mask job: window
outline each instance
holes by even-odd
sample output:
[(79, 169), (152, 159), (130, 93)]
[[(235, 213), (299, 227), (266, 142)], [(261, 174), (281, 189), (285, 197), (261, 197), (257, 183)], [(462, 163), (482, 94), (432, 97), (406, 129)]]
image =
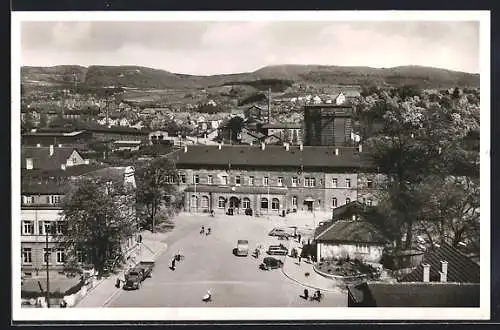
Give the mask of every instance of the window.
[(182, 184), (185, 184), (186, 182), (186, 176), (185, 174), (181, 174), (180, 177), (181, 180), (180, 180)]
[(58, 221), (56, 227), (56, 232), (59, 236), (60, 235), (64, 234), (65, 230), (65, 225), (66, 225), (64, 221)]
[(366, 199), (364, 196), (362, 199), (362, 203), (365, 204), (366, 204)]
[(199, 175), (194, 175), (194, 179), (193, 180), (195, 184), (199, 184)]
[(213, 176), (212, 175), (208, 175), (208, 179), (207, 180), (208, 184), (212, 184), (213, 182)]
[(23, 200), (24, 204), (34, 204), (35, 202), (34, 196), (22, 196), (24, 197)]
[(31, 264), (32, 262), (32, 249), (30, 248), (23, 248), (22, 253), (22, 260), (24, 264)]
[(197, 196), (193, 195), (192, 194), (191, 203), (191, 207), (193, 207), (197, 208), (198, 206), (198, 200)]
[(235, 179), (235, 184), (237, 185), (241, 185), (241, 177), (240, 176), (236, 176)]
[(278, 177), (278, 186), (283, 186), (283, 177)]
[(310, 178), (308, 177), (307, 176), (304, 180), (304, 185), (305, 187), (309, 187), (310, 185)]
[(50, 248), (43, 248), (43, 261), (45, 265), (48, 261), (49, 265), (51, 262), (50, 256), (51, 250)]
[(227, 185), (228, 181), (228, 177), (226, 176), (222, 176), (222, 183), (223, 185)]
[(316, 186), (316, 182), (315, 178), (310, 178), (310, 187), (315, 187)]
[(65, 253), (64, 249), (60, 248), (58, 248), (56, 252), (56, 262), (59, 263), (64, 263), (65, 261)]
[(337, 207), (337, 198), (333, 197), (335, 198), (332, 198), (332, 207), (335, 208)]
[(279, 200), (277, 198), (273, 198), (272, 201), (271, 206), (272, 210), (278, 210), (279, 208)]
[(219, 197), (218, 202), (218, 208), (224, 208), (225, 206), (225, 199), (223, 197)]
[(209, 198), (206, 196), (202, 196), (201, 201), (201, 207), (204, 208), (208, 208), (209, 204)]
[(373, 201), (372, 200), (371, 198), (368, 198), (367, 203), (368, 206), (372, 206)]
[(52, 230), (52, 222), (50, 221), (42, 221), (44, 222), (39, 222), (39, 234), (42, 235), (51, 234)]
[(263, 184), (264, 186), (268, 186), (269, 184), (269, 176), (268, 178), (267, 176), (263, 178)]
[(254, 185), (254, 176), (250, 176), (249, 179), (248, 184), (250, 185)]
[(23, 234), (26, 235), (33, 235), (34, 233), (34, 222), (32, 221), (23, 221)]
[(292, 207), (296, 208), (297, 206), (297, 196), (293, 196), (292, 199)]
[(349, 188), (351, 187), (351, 179), (347, 178), (349, 179), (346, 179), (346, 187)]
[(76, 251), (77, 262), (80, 263), (84, 263), (85, 261), (85, 255), (83, 251), (79, 249), (79, 250)]
[(250, 200), (248, 198), (244, 198), (243, 201), (242, 206), (243, 204), (243, 209), (249, 209), (250, 207)]
[(268, 199), (266, 198), (261, 198), (261, 208), (264, 209), (268, 209)]
[(346, 198), (346, 204), (350, 203), (351, 202), (350, 198)]
[(369, 253), (369, 246), (366, 244), (356, 244), (357, 253), (358, 252), (365, 253)]
[(333, 188), (337, 188), (338, 183), (338, 179), (337, 178), (333, 178), (332, 181), (332, 186)]
[(367, 182), (367, 188), (373, 188), (373, 181), (370, 179), (368, 179)]
[(297, 185), (297, 177), (292, 177), (292, 187), (296, 187)]

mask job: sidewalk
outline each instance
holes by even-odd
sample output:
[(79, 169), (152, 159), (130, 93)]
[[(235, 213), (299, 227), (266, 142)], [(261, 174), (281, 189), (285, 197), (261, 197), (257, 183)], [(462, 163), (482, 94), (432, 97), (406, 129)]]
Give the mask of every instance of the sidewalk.
[[(282, 271), (285, 276), (291, 280), (303, 286), (317, 290), (329, 292), (344, 292), (345, 290), (342, 283), (325, 277), (315, 272), (313, 268), (313, 264), (307, 261), (303, 257), (299, 265), (298, 258), (293, 258), (289, 256), (285, 256)], [(296, 248), (300, 249), (300, 244), (294, 241), (290, 241), (288, 245), (289, 250)], [(304, 275), (309, 272), (308, 276)]]
[[(104, 307), (113, 296), (122, 289), (114, 287), (118, 278), (124, 279), (124, 273), (127, 269), (127, 264), (120, 273), (112, 275), (97, 282), (91, 290), (74, 307)], [(143, 238), (143, 244), (139, 247), (138, 254), (131, 261), (136, 263), (143, 259), (148, 260), (153, 260), (166, 250), (167, 245), (157, 240), (154, 240)]]

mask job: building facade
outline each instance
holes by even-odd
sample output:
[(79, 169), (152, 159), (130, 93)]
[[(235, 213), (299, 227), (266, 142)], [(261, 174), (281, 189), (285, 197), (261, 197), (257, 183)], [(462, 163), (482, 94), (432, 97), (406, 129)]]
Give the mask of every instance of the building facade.
[(271, 146), (262, 144), (257, 146), (228, 145), (210, 146), (189, 146), (176, 151), (173, 156), (179, 174), (175, 182), (185, 194), (185, 210), (189, 212), (208, 212), (212, 210), (217, 213), (227, 212), (231, 208), (237, 213), (241, 213), (250, 208), (253, 215), (278, 214), (301, 211), (317, 211), (328, 212), (337, 207), (358, 199), (374, 204), (374, 192), (377, 188), (378, 175), (371, 168), (367, 158), (352, 148), (333, 149), (322, 147)]

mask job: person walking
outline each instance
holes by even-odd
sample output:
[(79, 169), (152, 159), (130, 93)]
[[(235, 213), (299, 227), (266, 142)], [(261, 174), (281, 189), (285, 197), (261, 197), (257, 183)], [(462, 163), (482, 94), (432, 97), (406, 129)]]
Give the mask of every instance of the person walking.
[(175, 270), (175, 263), (176, 261), (174, 257), (171, 262), (171, 266), (172, 270)]
[(205, 228), (203, 225), (201, 228), (200, 234), (203, 235), (205, 232)]
[(309, 293), (308, 289), (304, 289), (304, 299), (306, 299), (306, 301), (309, 297)]
[(211, 234), (211, 229), (210, 226), (207, 230), (206, 236), (207, 235)]

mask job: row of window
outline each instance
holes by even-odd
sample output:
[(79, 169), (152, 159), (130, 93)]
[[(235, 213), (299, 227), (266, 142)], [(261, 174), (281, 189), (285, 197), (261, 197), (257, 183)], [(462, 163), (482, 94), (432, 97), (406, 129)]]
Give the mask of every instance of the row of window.
[[(33, 252), (32, 248), (22, 248), (22, 264), (32, 264), (33, 256)], [(62, 248), (55, 249), (56, 255), (56, 264), (64, 264), (66, 260), (66, 251)], [(47, 264), (47, 259), (50, 265), (51, 261), (50, 255), (52, 254), (53, 249), (49, 249), (43, 248), (42, 257), (43, 255), (43, 262)], [(85, 254), (81, 251), (76, 251), (76, 258), (78, 263), (82, 263), (85, 262)]]
[[(64, 221), (39, 221), (38, 235), (55, 234), (61, 235), (64, 234), (66, 225)], [(35, 235), (34, 225), (34, 221), (24, 220), (22, 223), (22, 235)], [(54, 230), (56, 232), (51, 232)]]
[[(304, 177), (304, 187), (316, 187), (316, 178), (312, 177)], [(300, 185), (300, 177), (292, 177), (291, 184), (292, 187), (296, 187)], [(262, 186), (269, 186), (269, 177), (265, 175), (262, 179)], [(193, 184), (200, 184), (200, 176), (197, 174), (193, 176)], [(248, 185), (255, 185), (255, 176), (248, 176)], [(242, 180), (241, 176), (235, 176), (235, 185), (242, 185)], [(352, 186), (350, 178), (346, 178), (344, 188), (351, 188)], [(227, 185), (228, 183), (228, 176), (222, 176), (220, 184)], [(332, 178), (332, 187), (335, 188), (339, 187), (337, 178)], [(213, 184), (213, 175), (207, 175), (207, 184)], [(283, 186), (283, 177), (277, 177), (277, 186)], [(186, 175), (182, 174), (180, 177), (180, 183), (186, 184)], [(167, 178), (167, 183), (175, 183), (175, 177), (171, 176)], [(373, 182), (370, 178), (367, 182), (367, 188), (373, 188)], [(322, 180), (320, 178), (320, 185), (322, 184)]]
[[(61, 196), (59, 195), (48, 195), (50, 196), (46, 196), (45, 203), (48, 204), (53, 204), (51, 205), (59, 204), (61, 201)], [(35, 204), (35, 196), (22, 196), (21, 202), (23, 206), (24, 205)]]

